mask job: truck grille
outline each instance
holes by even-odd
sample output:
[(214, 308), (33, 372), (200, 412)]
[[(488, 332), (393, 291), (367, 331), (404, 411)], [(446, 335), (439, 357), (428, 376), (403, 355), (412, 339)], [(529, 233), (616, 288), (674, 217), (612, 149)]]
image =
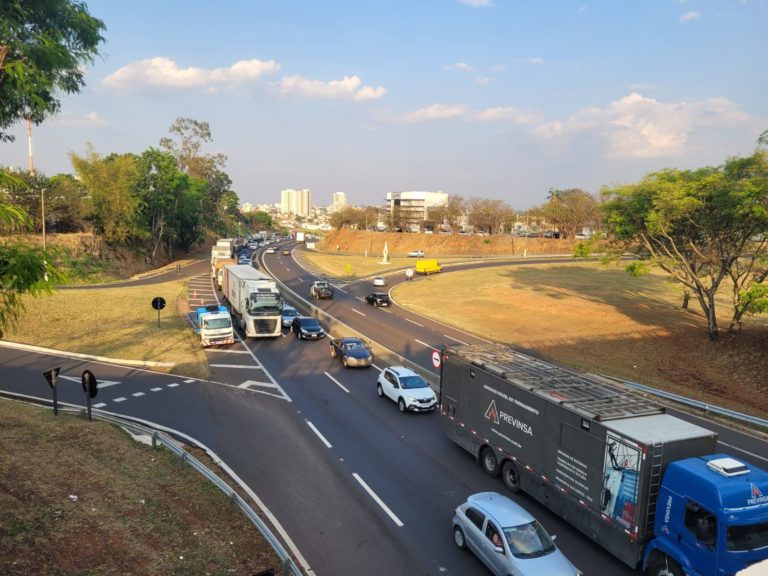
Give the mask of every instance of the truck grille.
[(254, 327), (254, 331), (258, 334), (274, 334), (277, 330), (278, 323), (279, 319), (257, 319), (253, 321)]

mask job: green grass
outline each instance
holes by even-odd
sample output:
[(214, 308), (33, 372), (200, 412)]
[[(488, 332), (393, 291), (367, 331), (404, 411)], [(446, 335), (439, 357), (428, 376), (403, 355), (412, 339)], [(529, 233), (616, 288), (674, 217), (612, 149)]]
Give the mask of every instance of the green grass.
[[(360, 255), (340, 254), (306, 251), (300, 256), (313, 266), (319, 268), (326, 274), (343, 279), (359, 279), (378, 274), (383, 274), (414, 267), (417, 259), (413, 258), (399, 257), (389, 258), (389, 262), (383, 265), (381, 255), (367, 257)], [(443, 264), (451, 262), (471, 260), (468, 256), (467, 258), (437, 258), (439, 262)]]

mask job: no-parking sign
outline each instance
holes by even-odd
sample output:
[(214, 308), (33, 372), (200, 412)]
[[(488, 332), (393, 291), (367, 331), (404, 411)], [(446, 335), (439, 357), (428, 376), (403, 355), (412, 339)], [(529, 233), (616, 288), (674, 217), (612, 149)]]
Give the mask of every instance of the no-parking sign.
[(439, 368), (441, 363), (441, 356), (439, 351), (435, 350), (432, 354), (432, 361), (433, 365), (435, 368)]

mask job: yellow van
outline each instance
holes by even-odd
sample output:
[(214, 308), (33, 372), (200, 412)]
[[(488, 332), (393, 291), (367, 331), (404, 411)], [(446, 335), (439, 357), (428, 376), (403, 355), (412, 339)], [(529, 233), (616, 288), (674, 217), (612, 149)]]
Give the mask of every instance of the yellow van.
[(441, 266), (437, 260), (431, 259), (424, 260), (420, 260), (415, 263), (415, 272), (421, 274), (427, 275), (433, 273), (439, 273), (441, 270)]

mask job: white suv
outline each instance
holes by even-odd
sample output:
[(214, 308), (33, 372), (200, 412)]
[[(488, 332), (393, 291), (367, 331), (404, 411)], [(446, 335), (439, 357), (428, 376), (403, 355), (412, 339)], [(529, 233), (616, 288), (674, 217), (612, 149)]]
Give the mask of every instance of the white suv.
[(399, 366), (393, 366), (383, 370), (378, 378), (377, 387), (377, 394), (381, 397), (387, 397), (397, 403), (401, 412), (414, 411), (418, 412), (434, 410), (437, 404), (437, 398), (434, 392), (424, 380), (423, 378), (410, 369)]

